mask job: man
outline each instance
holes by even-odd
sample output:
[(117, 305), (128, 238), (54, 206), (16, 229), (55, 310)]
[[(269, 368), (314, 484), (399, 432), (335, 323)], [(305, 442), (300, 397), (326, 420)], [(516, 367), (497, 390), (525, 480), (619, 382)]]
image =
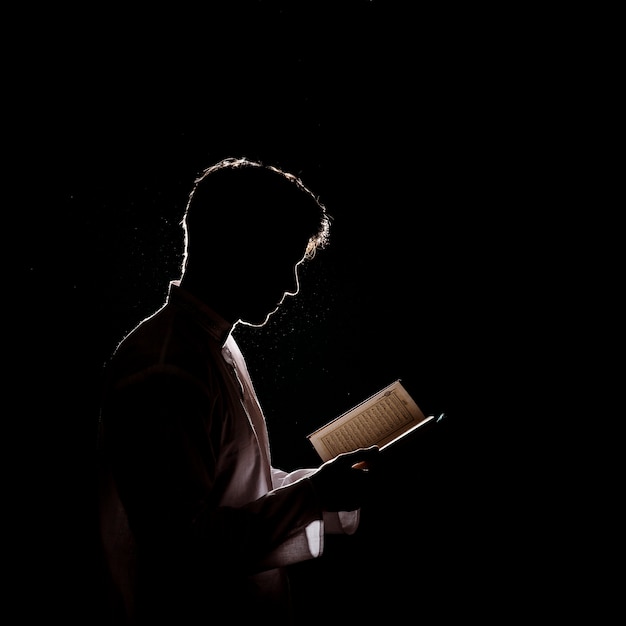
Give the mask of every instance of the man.
[(189, 197), (183, 221), (185, 252), (180, 280), (171, 282), (165, 304), (124, 338), (106, 366), (100, 429), (101, 472), (100, 525), (104, 554), (119, 602), (111, 611), (111, 622), (141, 624), (183, 624), (266, 619), (277, 625), (292, 623), (286, 567), (322, 555), (325, 533), (354, 533), (359, 523), (359, 513), (371, 481), (370, 467), (379, 451), (376, 447), (340, 456), (316, 469), (302, 469), (289, 473), (273, 467), (264, 417), (244, 360), (231, 332), (237, 324), (263, 325), (286, 297), (298, 293), (298, 268), (328, 242), (330, 218), (313, 193), (296, 176), (248, 159), (226, 159), (205, 170), (196, 180)]

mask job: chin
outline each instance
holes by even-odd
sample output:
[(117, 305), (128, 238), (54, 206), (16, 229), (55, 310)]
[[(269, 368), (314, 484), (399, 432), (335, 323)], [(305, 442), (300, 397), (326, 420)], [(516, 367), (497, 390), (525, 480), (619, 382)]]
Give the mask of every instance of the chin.
[(257, 323), (244, 320), (240, 320), (236, 323), (240, 325), (245, 325), (245, 326), (258, 328), (263, 326), (267, 323), (267, 319), (262, 322), (257, 322)]
[(265, 325), (273, 314), (278, 310), (278, 306), (274, 310), (266, 314), (262, 321), (255, 322), (248, 320), (240, 319), (238, 323), (251, 327), (261, 327)]

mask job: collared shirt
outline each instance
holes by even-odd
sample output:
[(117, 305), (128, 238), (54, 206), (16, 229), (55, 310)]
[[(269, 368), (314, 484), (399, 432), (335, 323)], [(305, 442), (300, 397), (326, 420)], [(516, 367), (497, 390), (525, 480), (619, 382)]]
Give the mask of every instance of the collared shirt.
[[(167, 302), (161, 309), (141, 323), (121, 342), (107, 367), (107, 384), (102, 413), (102, 440), (119, 502), (117, 508), (110, 499), (103, 516), (104, 533), (122, 553), (120, 537), (131, 537), (136, 556), (139, 587), (148, 599), (154, 590), (167, 594), (173, 568), (179, 568), (180, 597), (192, 605), (237, 601), (272, 606), (272, 611), (287, 601), (286, 566), (322, 555), (324, 533), (354, 533), (359, 521), (359, 512), (333, 513), (322, 512), (307, 477), (314, 469), (301, 469), (290, 473), (273, 467), (265, 420), (242, 353), (232, 335), (232, 326), (174, 281), (170, 285)], [(109, 548), (109, 558), (116, 561), (114, 545)], [(128, 529), (120, 530), (120, 525), (128, 521)], [(208, 614), (216, 607), (206, 606)]]

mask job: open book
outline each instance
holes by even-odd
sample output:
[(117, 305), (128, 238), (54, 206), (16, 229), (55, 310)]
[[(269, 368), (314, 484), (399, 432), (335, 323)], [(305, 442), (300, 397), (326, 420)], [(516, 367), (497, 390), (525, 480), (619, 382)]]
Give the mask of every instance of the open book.
[(435, 415), (426, 417), (398, 379), (342, 415), (334, 419), (307, 436), (321, 458), (324, 462), (344, 452), (349, 452), (358, 448), (378, 445), (381, 450), (435, 419)]

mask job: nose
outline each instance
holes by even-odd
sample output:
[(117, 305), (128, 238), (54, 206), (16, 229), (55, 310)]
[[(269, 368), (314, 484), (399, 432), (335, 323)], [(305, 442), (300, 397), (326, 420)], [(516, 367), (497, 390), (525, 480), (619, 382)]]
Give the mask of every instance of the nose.
[(286, 290), (284, 294), (285, 297), (289, 296), (292, 297), (296, 295), (299, 291), (299, 274), (298, 276), (299, 263), (294, 266), (294, 267), (290, 274), (290, 281), (291, 285), (290, 290)]

